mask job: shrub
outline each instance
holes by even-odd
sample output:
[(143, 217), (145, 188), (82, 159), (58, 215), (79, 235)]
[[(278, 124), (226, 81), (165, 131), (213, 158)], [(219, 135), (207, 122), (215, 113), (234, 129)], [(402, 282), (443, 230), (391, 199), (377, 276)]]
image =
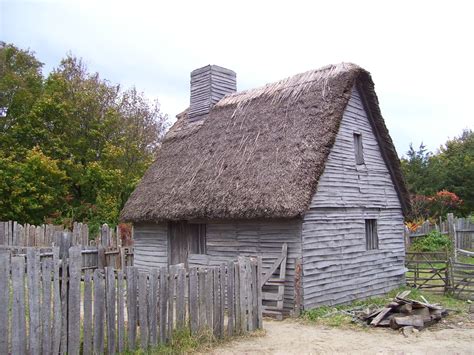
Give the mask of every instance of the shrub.
[(434, 230), (427, 235), (423, 237), (419, 237), (415, 239), (411, 246), (412, 251), (425, 252), (432, 252), (443, 251), (447, 249), (450, 249), (452, 245), (449, 236), (443, 234), (438, 231)]

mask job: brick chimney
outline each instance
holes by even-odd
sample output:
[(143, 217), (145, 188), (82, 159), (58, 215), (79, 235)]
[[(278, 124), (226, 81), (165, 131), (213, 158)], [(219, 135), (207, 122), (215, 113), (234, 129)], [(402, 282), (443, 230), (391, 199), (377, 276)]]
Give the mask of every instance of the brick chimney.
[(215, 65), (207, 65), (207, 66), (197, 69), (191, 72), (191, 84), (190, 107), (188, 117), (191, 122), (197, 121), (209, 113), (212, 107), (222, 98), (227, 94), (236, 92), (236, 74), (234, 71)]

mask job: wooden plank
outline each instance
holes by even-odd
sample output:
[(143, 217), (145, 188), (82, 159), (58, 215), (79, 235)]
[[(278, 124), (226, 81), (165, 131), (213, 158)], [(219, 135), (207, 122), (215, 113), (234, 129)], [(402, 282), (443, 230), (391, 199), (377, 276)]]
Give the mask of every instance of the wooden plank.
[(82, 265), (81, 246), (74, 246), (69, 249), (69, 279), (68, 302), (68, 354), (79, 354), (80, 350), (80, 315), (81, 289), (80, 291), (81, 283), (81, 267)]
[(176, 271), (176, 267), (174, 266), (170, 266), (169, 269), (168, 295), (168, 339), (171, 339), (172, 337), (174, 325), (174, 305), (175, 287), (176, 283), (175, 281)]
[(61, 332), (61, 323), (62, 319), (61, 312), (61, 303), (60, 280), (60, 271), (59, 248), (55, 246), (52, 250), (53, 256), (53, 318), (52, 353), (54, 354), (58, 354), (60, 350)]
[[(60, 343), (60, 354), (67, 354), (68, 350), (67, 348), (68, 326), (68, 259), (62, 259), (61, 270), (61, 293), (60, 297), (61, 303), (61, 320)], [(62, 252), (66, 254), (68, 252)]]
[(125, 291), (124, 270), (122, 269), (117, 271), (117, 321), (118, 349), (117, 349), (119, 353), (123, 353), (125, 350), (125, 335), (126, 337), (125, 330), (125, 297), (124, 293)]
[(219, 315), (218, 319), (219, 323), (219, 337), (222, 338), (224, 337), (224, 329), (225, 307), (225, 301), (226, 279), (226, 265), (222, 263), (220, 266), (219, 275), (219, 294), (220, 298), (219, 307)]
[(199, 308), (198, 285), (198, 273), (197, 268), (194, 267), (189, 269), (189, 310), (190, 324), (191, 332), (193, 335), (197, 333), (199, 329)]
[(184, 329), (185, 325), (186, 313), (185, 294), (186, 290), (185, 286), (186, 278), (186, 271), (183, 267), (178, 270), (177, 282), (176, 297), (176, 308), (177, 314), (176, 318), (177, 322), (177, 329)]
[(29, 352), (32, 354), (41, 354), (41, 334), (40, 311), (40, 261), (39, 250), (31, 248), (27, 250), (27, 277), (28, 285), (27, 284), (28, 295), (29, 331)]
[(23, 257), (12, 257), (11, 260), (12, 284), (12, 298), (13, 296), (12, 305), (12, 333), (11, 348), (12, 354), (20, 354), (18, 355), (26, 354), (26, 345), (27, 337), (25, 336), (26, 332), (25, 309), (24, 280), (25, 261)]
[(246, 266), (245, 259), (240, 256), (238, 261), (240, 274), (239, 276), (240, 286), (240, 320), (241, 332), (243, 333), (247, 332), (248, 328), (248, 324), (247, 311), (248, 311), (247, 302), (248, 290), (247, 292), (248, 282), (246, 272)]
[(104, 354), (104, 332), (105, 310), (105, 281), (103, 275), (103, 270), (97, 269), (93, 273), (94, 283), (94, 302), (93, 306), (94, 312), (94, 327), (93, 346), (95, 354)]
[(113, 267), (105, 267), (106, 283), (106, 311), (107, 343), (107, 350), (109, 354), (115, 354), (116, 350), (116, 290), (115, 273)]
[(240, 334), (242, 329), (241, 320), (242, 322), (242, 317), (240, 294), (241, 296), (240, 277), (240, 263), (238, 262), (234, 264), (234, 274), (235, 288), (234, 286), (235, 295), (234, 300), (235, 298), (235, 333)]
[(206, 306), (206, 286), (205, 282), (206, 276), (206, 272), (204, 268), (199, 268), (198, 271), (198, 276), (199, 310), (199, 318), (198, 316), (199, 324), (199, 331), (202, 331), (204, 327), (206, 327), (207, 323)]
[(92, 304), (93, 300), (92, 295), (92, 270), (85, 270), (84, 275), (84, 293), (83, 314), (84, 312), (83, 321), (83, 352), (85, 355), (92, 354), (93, 327), (92, 308)]
[(205, 305), (206, 321), (206, 325), (212, 332), (213, 328), (213, 318), (214, 296), (213, 280), (214, 276), (214, 269), (210, 267), (205, 275), (205, 299), (204, 303)]
[(52, 347), (52, 337), (51, 330), (52, 332), (51, 321), (51, 298), (51, 286), (52, 284), (51, 279), (51, 275), (53, 268), (53, 260), (49, 258), (43, 260), (41, 267), (42, 275), (42, 294), (41, 313), (42, 335), (41, 350), (43, 354), (50, 354)]
[(229, 261), (227, 265), (227, 312), (228, 316), (227, 327), (227, 336), (233, 336), (234, 332), (235, 322), (235, 312), (234, 295), (235, 291), (234, 286), (234, 261)]
[(147, 273), (143, 272), (139, 272), (138, 285), (138, 296), (139, 301), (138, 308), (139, 312), (140, 332), (140, 336), (141, 348), (145, 350), (148, 349), (149, 342), (148, 321), (148, 304), (147, 285), (148, 277)]
[(130, 351), (136, 349), (137, 321), (137, 285), (136, 281), (137, 277), (137, 268), (130, 266), (126, 267), (127, 283), (127, 319), (128, 341), (128, 348)]
[[(9, 348), (8, 339), (9, 341), (9, 314), (10, 294), (10, 265), (9, 254), (5, 252), (0, 251), (0, 306), (0, 328), (0, 334), (3, 336), (0, 336), (0, 354), (8, 354)], [(0, 221), (0, 227), (5, 225), (6, 223)]]
[(168, 272), (167, 267), (160, 267), (160, 281), (159, 304), (159, 324), (160, 342), (165, 343), (167, 339), (167, 316), (168, 294)]
[[(261, 288), (259, 284), (257, 286), (257, 260), (251, 260), (253, 261), (249, 264), (250, 268), (251, 286), (252, 286), (250, 294), (251, 294), (251, 303), (249, 303), (251, 310), (250, 314), (252, 321), (250, 330), (253, 331), (258, 327), (258, 293)], [(282, 297), (283, 299), (283, 294)]]
[[(213, 326), (212, 330), (215, 337), (217, 338), (219, 335), (219, 318), (220, 314), (219, 307), (220, 298), (219, 291), (219, 269), (214, 269), (213, 267), (212, 272), (212, 290), (213, 300), (211, 309), (212, 315), (212, 322)], [(209, 286), (207, 286), (207, 290), (209, 290)]]
[(390, 307), (384, 307), (381, 312), (371, 321), (370, 325), (377, 326), (380, 322), (385, 317), (387, 313), (391, 311), (393, 309)]
[(159, 269), (154, 268), (149, 271), (149, 282), (148, 305), (148, 311), (149, 333), (150, 345), (155, 347), (158, 343), (158, 329), (157, 325), (158, 319), (158, 307), (157, 300), (158, 302), (159, 284)]

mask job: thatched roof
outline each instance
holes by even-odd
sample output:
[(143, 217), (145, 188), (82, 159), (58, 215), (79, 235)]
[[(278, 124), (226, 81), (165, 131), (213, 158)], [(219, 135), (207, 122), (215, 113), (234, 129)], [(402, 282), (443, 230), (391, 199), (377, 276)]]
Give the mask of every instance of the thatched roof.
[(122, 220), (133, 222), (202, 219), (292, 218), (304, 214), (316, 189), (330, 151), (334, 143), (344, 111), (350, 97), (352, 88), (355, 83), (363, 97), (385, 160), (405, 211), (408, 207), (408, 195), (403, 179), (397, 154), (381, 115), (372, 80), (369, 73), (356, 65), (344, 63), (300, 74), (260, 88), (236, 93), (226, 96), (215, 105), (205, 119), (197, 122), (188, 123), (186, 111), (180, 114), (177, 121), (167, 134), (153, 164), (148, 170), (126, 204), (121, 215)]

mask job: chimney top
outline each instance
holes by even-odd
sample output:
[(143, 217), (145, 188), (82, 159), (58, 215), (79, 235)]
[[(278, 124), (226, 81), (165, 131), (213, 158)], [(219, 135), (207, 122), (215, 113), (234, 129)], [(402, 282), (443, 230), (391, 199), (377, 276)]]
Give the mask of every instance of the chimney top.
[(191, 122), (196, 121), (207, 115), (215, 104), (226, 95), (232, 93), (236, 92), (236, 73), (232, 70), (215, 65), (209, 65), (196, 69), (191, 72), (191, 84), (190, 107), (188, 117)]

